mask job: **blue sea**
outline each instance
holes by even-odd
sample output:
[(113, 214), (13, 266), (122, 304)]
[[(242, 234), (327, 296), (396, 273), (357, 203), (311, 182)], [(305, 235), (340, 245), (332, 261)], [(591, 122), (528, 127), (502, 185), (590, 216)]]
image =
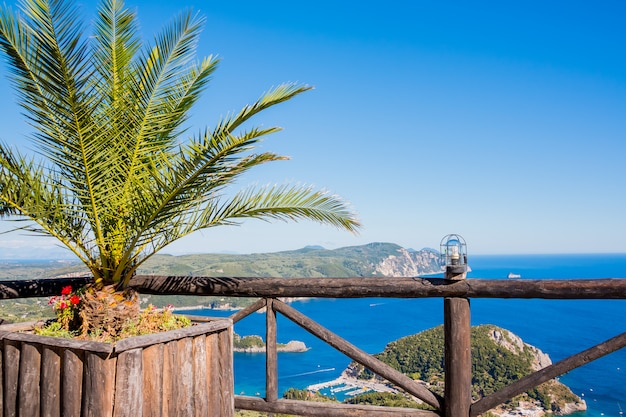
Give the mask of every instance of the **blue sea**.
[[(626, 331), (626, 300), (507, 300), (473, 299), (471, 303), (472, 324), (494, 324), (510, 330), (549, 355), (555, 362)], [(368, 353), (380, 353), (388, 343), (399, 338), (416, 333), (443, 323), (443, 301), (439, 299), (391, 299), (367, 298), (363, 299), (312, 299), (293, 302), (292, 306)], [(591, 255), (524, 255), (474, 256), (469, 259), (471, 270), (467, 278), (506, 279), (509, 273), (520, 274), (522, 279), (552, 278), (557, 279), (626, 278), (626, 254), (595, 254)], [(301, 388), (337, 378), (351, 360), (278, 314), (278, 343), (286, 343), (291, 340), (302, 340), (310, 349), (303, 353), (278, 353), (279, 389), (281, 393), (290, 387)], [(587, 401), (587, 413), (577, 413), (576, 417), (622, 416), (621, 411), (626, 411), (626, 348), (563, 375), (560, 380)], [(235, 372), (235, 392), (239, 394), (265, 396), (265, 354), (236, 353), (234, 358)], [(265, 315), (256, 313), (235, 325), (235, 332), (241, 335), (265, 335)], [(205, 309), (186, 313), (213, 316), (227, 316), (233, 312)]]

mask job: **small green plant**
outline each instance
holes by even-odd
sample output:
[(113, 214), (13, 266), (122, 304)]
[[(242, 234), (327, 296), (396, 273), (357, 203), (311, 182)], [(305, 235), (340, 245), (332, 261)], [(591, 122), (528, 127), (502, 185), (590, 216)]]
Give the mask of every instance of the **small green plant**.
[[(81, 288), (74, 292), (71, 286), (67, 286), (62, 289), (61, 295), (52, 297), (49, 302), (57, 318), (35, 328), (35, 333), (40, 335), (70, 338), (75, 338), (111, 342), (127, 337), (149, 334), (187, 327), (191, 325), (191, 321), (186, 317), (173, 314), (173, 306), (169, 305), (163, 309), (157, 309), (151, 304), (137, 315), (126, 316), (122, 323), (117, 323), (120, 315), (116, 316), (108, 314), (111, 310), (115, 310), (120, 302), (122, 308), (128, 308), (123, 304), (127, 301), (119, 294), (113, 293), (108, 297), (103, 296), (101, 292), (95, 292), (92, 287)], [(92, 321), (95, 316), (100, 318), (94, 325)], [(96, 310), (100, 310), (100, 315), (94, 314)], [(89, 314), (85, 310), (90, 310)]]
[(157, 309), (152, 305), (150, 305), (142, 311), (137, 321), (128, 321), (121, 332), (126, 336), (135, 336), (154, 333), (164, 331), (168, 331), (190, 326), (192, 323), (190, 319), (184, 316), (173, 314), (173, 306), (169, 305), (163, 309)]
[(56, 321), (52, 321), (47, 324), (43, 326), (37, 327), (36, 326), (34, 330), (36, 334), (44, 336), (60, 337), (65, 338), (74, 338), (75, 334), (63, 328), (63, 326), (60, 322)]

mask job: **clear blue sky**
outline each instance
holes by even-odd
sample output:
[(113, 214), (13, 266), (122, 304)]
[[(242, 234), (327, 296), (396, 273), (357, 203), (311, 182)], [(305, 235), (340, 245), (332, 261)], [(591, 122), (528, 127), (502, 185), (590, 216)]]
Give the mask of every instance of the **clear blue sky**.
[[(182, 240), (165, 251), (172, 253), (233, 251), (242, 253), (287, 250), (315, 244), (330, 248), (385, 241), (412, 248), (437, 247), (444, 234), (457, 233), (465, 237), (470, 254), (626, 252), (626, 3), (615, 1), (439, 2), (427, 1), (228, 1), (184, 0), (180, 1), (130, 0), (126, 4), (137, 9), (144, 34), (150, 37), (166, 20), (188, 5), (207, 17), (199, 55), (217, 54), (223, 61), (194, 115), (193, 126), (213, 125), (219, 116), (249, 103), (270, 87), (289, 80), (313, 85), (316, 89), (268, 112), (256, 122), (284, 127), (284, 131), (265, 140), (264, 148), (290, 156), (292, 160), (263, 167), (238, 185), (298, 182), (328, 189), (350, 201), (365, 226), (358, 236), (313, 223), (284, 224), (249, 221), (237, 228), (215, 228)], [(1, 138), (18, 145), (27, 133), (4, 76), (0, 85), (2, 95)], [(39, 238), (3, 234), (0, 249), (45, 245)], [(81, 4), (90, 20), (96, 3), (88, 0)]]

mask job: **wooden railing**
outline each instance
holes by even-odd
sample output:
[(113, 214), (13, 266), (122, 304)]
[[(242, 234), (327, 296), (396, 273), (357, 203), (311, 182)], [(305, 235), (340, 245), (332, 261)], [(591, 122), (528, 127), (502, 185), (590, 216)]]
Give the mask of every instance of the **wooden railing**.
[[(257, 303), (230, 316), (235, 322), (260, 309), (266, 308), (266, 343), (267, 347), (266, 398), (235, 396), (235, 408), (265, 412), (313, 416), (416, 416), (474, 417), (542, 383), (626, 346), (626, 332), (531, 374), (492, 394), (472, 403), (469, 394), (471, 390), (471, 366), (469, 334), (469, 298), (626, 299), (626, 279), (534, 280), (497, 280), (473, 279), (456, 281), (433, 278), (380, 277), (336, 278), (305, 278), (193, 277), (143, 275), (133, 278), (131, 286), (143, 294), (260, 297)], [(380, 297), (399, 298), (444, 298), (444, 320), (446, 367), (445, 380), (446, 388), (444, 398), (378, 360), (279, 300), (279, 297), (364, 298)], [(278, 390), (276, 326), (276, 313), (280, 313), (330, 345), (389, 381), (433, 407), (435, 411), (339, 404), (319, 403), (279, 399)], [(89, 278), (67, 278), (54, 280), (0, 281), (0, 298), (16, 298), (55, 295), (63, 285), (82, 285)]]

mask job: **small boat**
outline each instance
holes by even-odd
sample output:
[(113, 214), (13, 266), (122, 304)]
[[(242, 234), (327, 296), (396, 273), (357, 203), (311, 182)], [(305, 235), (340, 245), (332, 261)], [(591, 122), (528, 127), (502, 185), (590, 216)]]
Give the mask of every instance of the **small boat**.
[(519, 274), (509, 273), (508, 275), (508, 279), (517, 279), (521, 278), (521, 275)]

